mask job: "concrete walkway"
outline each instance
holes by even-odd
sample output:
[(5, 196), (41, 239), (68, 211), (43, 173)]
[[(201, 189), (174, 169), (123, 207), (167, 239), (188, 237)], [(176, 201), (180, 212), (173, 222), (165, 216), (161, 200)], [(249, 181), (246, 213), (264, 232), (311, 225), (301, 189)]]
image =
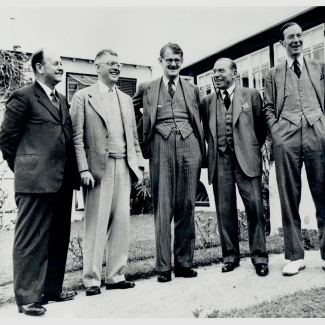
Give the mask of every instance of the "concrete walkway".
[[(282, 269), (286, 262), (283, 255), (271, 255), (270, 260), (270, 274), (265, 277), (258, 277), (249, 259), (242, 259), (240, 267), (229, 273), (221, 273), (221, 265), (214, 266), (198, 269), (198, 277), (193, 279), (173, 278), (171, 282), (163, 284), (157, 282), (156, 278), (136, 281), (136, 288), (127, 290), (113, 290), (107, 291), (102, 287), (102, 294), (86, 298), (84, 291), (80, 291), (74, 300), (62, 303), (53, 303), (46, 305), (47, 312), (41, 319), (54, 318), (193, 318), (193, 311), (202, 309), (199, 317), (204, 317), (216, 309), (222, 311), (233, 308), (243, 308), (286, 294), (315, 287), (325, 286), (325, 273), (322, 269), (322, 262), (319, 251), (306, 251), (306, 269), (299, 272), (299, 274), (291, 277), (282, 276)], [(18, 314), (15, 304), (0, 308), (0, 318), (27, 318), (22, 314)]]

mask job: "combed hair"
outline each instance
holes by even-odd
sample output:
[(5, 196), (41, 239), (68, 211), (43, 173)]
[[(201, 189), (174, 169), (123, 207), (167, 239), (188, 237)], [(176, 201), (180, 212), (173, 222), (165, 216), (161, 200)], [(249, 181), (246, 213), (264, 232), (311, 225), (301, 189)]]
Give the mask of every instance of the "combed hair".
[(118, 56), (118, 54), (112, 50), (110, 49), (104, 49), (99, 52), (97, 54), (95, 58), (94, 62), (97, 62), (95, 61), (103, 56), (103, 55), (108, 54), (115, 56)]
[(288, 22), (290, 23), (287, 23), (281, 27), (279, 34), (279, 39), (283, 41), (284, 39), (284, 30), (285, 30), (290, 27), (294, 25), (296, 25), (300, 27), (297, 23), (293, 22)]
[(172, 50), (173, 54), (180, 54), (180, 55), (183, 60), (183, 52), (179, 45), (174, 43), (169, 42), (169, 43), (163, 46), (160, 51), (160, 56), (162, 59), (167, 48), (170, 48)]
[(220, 58), (216, 61), (223, 60), (229, 60), (230, 64), (229, 65), (230, 69), (235, 70), (237, 71), (237, 67), (236, 63), (232, 60), (228, 58)]
[(31, 62), (32, 68), (35, 74), (36, 74), (37, 70), (36, 69), (36, 64), (38, 63), (43, 64), (44, 62), (44, 50), (45, 49), (41, 48), (32, 55)]

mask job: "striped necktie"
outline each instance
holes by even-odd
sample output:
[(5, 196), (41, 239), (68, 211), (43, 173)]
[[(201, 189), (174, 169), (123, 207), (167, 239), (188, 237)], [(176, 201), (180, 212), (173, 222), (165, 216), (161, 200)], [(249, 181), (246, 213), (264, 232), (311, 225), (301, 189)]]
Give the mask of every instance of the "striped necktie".
[(58, 110), (60, 113), (60, 104), (59, 100), (56, 95), (54, 91), (55, 90), (53, 90), (50, 95), (51, 97), (51, 101), (53, 104)]
[(174, 81), (173, 80), (169, 80), (168, 85), (168, 92), (173, 99), (173, 97), (175, 92), (172, 86), (174, 85)]

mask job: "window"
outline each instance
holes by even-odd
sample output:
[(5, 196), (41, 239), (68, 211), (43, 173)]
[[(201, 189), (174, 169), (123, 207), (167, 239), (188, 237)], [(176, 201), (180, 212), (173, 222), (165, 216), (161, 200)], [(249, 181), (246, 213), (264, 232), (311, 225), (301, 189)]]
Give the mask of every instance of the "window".
[(263, 96), (265, 85), (265, 73), (270, 66), (269, 53), (269, 48), (267, 47), (255, 52), (250, 54), (244, 57), (235, 60), (237, 67), (237, 76), (236, 83), (243, 87), (248, 87), (257, 89), (262, 96)]
[(212, 84), (211, 73), (211, 71), (209, 71), (205, 73), (200, 75), (197, 77), (198, 85), (200, 92), (200, 97), (202, 98), (207, 95), (211, 93), (211, 92), (215, 92), (214, 88)]
[[(313, 28), (303, 32), (303, 50), (302, 52), (305, 57), (316, 59), (324, 61), (324, 23)], [(278, 42), (274, 45), (275, 65), (276, 65), (282, 62), (286, 59), (286, 51), (284, 47)]]
[[(98, 76), (94, 75), (87, 75), (67, 73), (67, 92), (68, 102), (71, 103), (74, 94), (79, 90), (88, 87), (98, 81)], [(122, 91), (132, 97), (136, 91), (136, 79), (120, 77), (116, 84), (120, 89)]]

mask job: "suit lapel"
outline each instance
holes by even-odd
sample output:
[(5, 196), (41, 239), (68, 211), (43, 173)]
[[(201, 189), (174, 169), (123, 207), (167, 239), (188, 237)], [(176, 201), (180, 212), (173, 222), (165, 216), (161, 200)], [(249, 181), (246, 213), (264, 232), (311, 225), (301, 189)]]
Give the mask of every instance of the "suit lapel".
[(245, 94), (242, 88), (238, 86), (236, 86), (234, 92), (233, 100), (232, 104), (233, 114), (233, 127), (234, 127), (237, 121), (242, 110), (242, 108), (246, 100)]
[(39, 103), (43, 105), (50, 113), (54, 118), (56, 120), (60, 123), (61, 123), (61, 119), (58, 110), (52, 103), (42, 87), (41, 87), (37, 81), (35, 81), (34, 86), (34, 90), (35, 94), (39, 99), (38, 98)]
[(316, 92), (316, 94), (318, 98), (319, 103), (321, 104), (322, 110), (324, 113), (324, 88), (322, 87), (323, 83), (320, 81), (321, 77), (321, 73), (320, 73), (318, 65), (311, 61), (304, 59), (306, 60), (304, 60), (307, 72), (309, 76), (311, 82)]
[(60, 104), (61, 118), (63, 124), (64, 124), (66, 117), (68, 113), (68, 108), (66, 104), (66, 101), (61, 94), (57, 93), (59, 100)]
[(117, 95), (121, 112), (122, 122), (125, 134), (126, 139), (126, 143), (132, 143), (132, 134), (129, 132), (133, 129), (130, 128), (131, 122), (128, 121), (129, 116), (128, 111), (129, 106), (130, 108), (129, 100), (127, 96), (117, 88), (116, 87), (117, 93)]
[(97, 113), (101, 116), (105, 123), (108, 131), (109, 127), (108, 129), (107, 119), (107, 115), (105, 110), (106, 108), (103, 101), (102, 101), (100, 92), (99, 91), (98, 85), (96, 82), (95, 84), (89, 87), (89, 93), (88, 91), (89, 98), (89, 102), (90, 104)]
[(217, 94), (214, 94), (211, 99), (211, 101), (209, 107), (209, 127), (213, 138), (216, 138), (217, 136), (217, 105), (219, 105), (218, 101), (219, 101)]
[(148, 107), (150, 107), (150, 112), (151, 126), (152, 128), (155, 124), (156, 117), (157, 111), (159, 93), (160, 87), (162, 80), (162, 78), (161, 78), (154, 81), (151, 86), (148, 87)]
[(184, 96), (184, 98), (191, 123), (193, 125), (193, 111), (194, 95), (193, 87), (186, 82), (181, 79), (181, 77), (179, 77), (179, 81), (180, 85), (182, 88)]
[(274, 79), (275, 79), (276, 91), (276, 105), (275, 110), (276, 108), (276, 115), (279, 114), (281, 109), (282, 109), (284, 101), (285, 89), (286, 69), (287, 68), (286, 61), (284, 61), (276, 67)]

